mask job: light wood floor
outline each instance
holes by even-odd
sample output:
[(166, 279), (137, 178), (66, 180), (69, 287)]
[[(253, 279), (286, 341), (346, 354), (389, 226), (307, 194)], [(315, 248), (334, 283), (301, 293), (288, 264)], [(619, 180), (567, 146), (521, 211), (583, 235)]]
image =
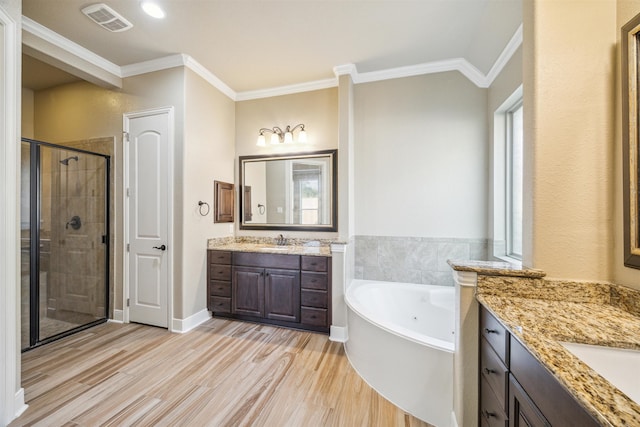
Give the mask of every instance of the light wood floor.
[(9, 426), (37, 425), (48, 426), (374, 426), (429, 426), (394, 406), (371, 389), (352, 369), (340, 343), (330, 342), (325, 335), (222, 319), (212, 319), (187, 334), (172, 334), (162, 329), (133, 324), (104, 324), (23, 354), (22, 361), (22, 380), (29, 409)]

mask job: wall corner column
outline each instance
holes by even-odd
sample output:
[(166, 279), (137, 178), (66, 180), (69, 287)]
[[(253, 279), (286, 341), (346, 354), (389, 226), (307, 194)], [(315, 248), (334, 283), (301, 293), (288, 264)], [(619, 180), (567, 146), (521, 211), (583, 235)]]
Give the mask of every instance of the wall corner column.
[(478, 307), (475, 297), (478, 273), (454, 270), (453, 275), (455, 286), (455, 328), (454, 379), (453, 409), (451, 425), (463, 427), (478, 425)]

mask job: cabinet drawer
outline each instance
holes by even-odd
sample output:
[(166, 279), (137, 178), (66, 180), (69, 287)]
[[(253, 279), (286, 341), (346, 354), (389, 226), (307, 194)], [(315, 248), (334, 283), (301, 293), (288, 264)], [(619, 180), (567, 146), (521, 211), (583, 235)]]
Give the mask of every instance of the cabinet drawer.
[(318, 273), (302, 272), (301, 277), (301, 287), (308, 289), (327, 290), (328, 277), (326, 273)]
[(231, 252), (227, 251), (209, 250), (208, 255), (208, 262), (218, 264), (231, 264)]
[(491, 347), (483, 337), (480, 344), (480, 370), (483, 380), (486, 380), (489, 385), (493, 390), (498, 400), (502, 405), (503, 410), (507, 411), (506, 392), (508, 381), (508, 370)]
[(508, 420), (506, 415), (499, 400), (493, 392), (487, 381), (483, 378), (480, 385), (481, 395), (479, 413), (479, 418), (482, 420), (483, 424), (492, 427), (506, 427)]
[(303, 324), (317, 326), (327, 326), (327, 311), (328, 310), (324, 309), (305, 307), (301, 307), (301, 323)]
[(210, 304), (209, 308), (211, 312), (231, 313), (231, 298), (220, 297), (214, 296), (209, 296)]
[(491, 346), (504, 364), (508, 367), (509, 344), (509, 334), (499, 321), (487, 310), (483, 307), (481, 307), (480, 314), (480, 333)]
[(231, 282), (227, 281), (210, 280), (209, 285), (209, 295), (214, 296), (231, 297)]
[(328, 258), (323, 256), (301, 256), (301, 270), (310, 271), (326, 272), (328, 264)]
[(210, 274), (210, 280), (214, 280), (231, 281), (231, 266), (227, 265), (211, 264), (209, 268)]
[(326, 291), (310, 290), (303, 289), (301, 292), (301, 305), (304, 306), (320, 308), (327, 308), (327, 302), (328, 300)]
[(240, 266), (259, 267), (270, 268), (293, 269), (297, 270), (300, 269), (300, 255), (273, 254), (267, 253), (241, 252), (234, 252), (232, 256), (234, 266)]

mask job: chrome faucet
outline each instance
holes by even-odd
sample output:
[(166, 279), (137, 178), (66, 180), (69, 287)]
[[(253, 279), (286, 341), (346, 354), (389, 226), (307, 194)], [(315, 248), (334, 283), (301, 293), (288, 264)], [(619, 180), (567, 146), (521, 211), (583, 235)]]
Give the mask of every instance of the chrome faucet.
[(277, 237), (276, 242), (276, 244), (279, 246), (283, 246), (287, 244), (287, 239), (281, 234)]

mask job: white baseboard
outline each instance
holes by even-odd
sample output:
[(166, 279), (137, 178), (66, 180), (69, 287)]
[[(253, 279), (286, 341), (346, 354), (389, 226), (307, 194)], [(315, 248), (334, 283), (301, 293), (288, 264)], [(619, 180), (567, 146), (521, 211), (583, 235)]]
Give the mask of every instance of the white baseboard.
[(111, 321), (118, 323), (123, 323), (124, 321), (124, 314), (123, 310), (114, 309), (113, 314), (113, 319), (108, 319)]
[(25, 404), (24, 393), (24, 388), (20, 388), (15, 394), (14, 403), (14, 408), (16, 408), (15, 414), (15, 418), (19, 417), (28, 407), (29, 406)]
[(185, 333), (193, 329), (211, 318), (211, 314), (206, 308), (200, 311), (185, 319), (173, 319), (172, 324), (172, 332)]
[(330, 328), (330, 335), (329, 337), (330, 341), (341, 342), (343, 343), (348, 341), (348, 332), (346, 327), (337, 326), (331, 325)]

